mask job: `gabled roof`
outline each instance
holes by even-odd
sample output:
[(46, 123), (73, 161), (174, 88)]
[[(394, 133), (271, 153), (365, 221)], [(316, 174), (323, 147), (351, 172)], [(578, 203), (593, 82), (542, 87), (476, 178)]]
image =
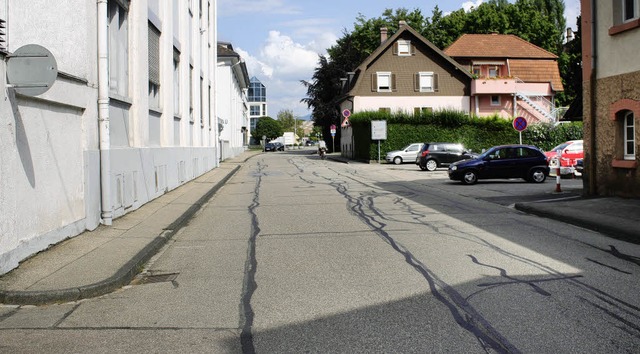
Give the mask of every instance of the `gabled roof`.
[(349, 91), (358, 85), (362, 79), (362, 75), (358, 75), (362, 72), (366, 71), (367, 67), (373, 62), (385, 51), (392, 47), (399, 37), (401, 37), (403, 33), (408, 32), (410, 33), (420, 41), (452, 65), (452, 67), (471, 79), (472, 77), (471, 73), (457, 62), (412, 28), (402, 21), (401, 21), (399, 29), (390, 37), (384, 42), (356, 68), (356, 81), (349, 89)]
[(516, 58), (539, 59), (557, 59), (556, 55), (524, 40), (516, 35), (490, 34), (464, 34), (448, 47), (443, 52), (452, 57), (483, 58)]

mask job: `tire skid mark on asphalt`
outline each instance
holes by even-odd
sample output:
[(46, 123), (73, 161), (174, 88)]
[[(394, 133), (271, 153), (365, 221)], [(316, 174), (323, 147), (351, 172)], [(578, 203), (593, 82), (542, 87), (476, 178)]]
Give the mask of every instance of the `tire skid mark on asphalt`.
[(252, 223), (251, 229), (252, 231), (248, 241), (247, 258), (245, 262), (245, 274), (243, 282), (243, 287), (240, 306), (241, 310), (240, 314), (241, 328), (240, 340), (243, 354), (251, 354), (255, 353), (255, 347), (253, 339), (252, 329), (255, 315), (251, 303), (251, 299), (257, 288), (257, 284), (255, 278), (257, 270), (256, 245), (257, 238), (261, 231), (256, 211), (260, 204), (260, 189), (262, 181), (262, 172), (267, 166), (258, 162), (255, 187), (252, 203), (249, 207)]
[[(478, 236), (462, 230), (456, 230), (455, 225), (444, 225), (455, 232), (438, 231), (445, 237), (455, 237), (468, 242), (473, 242), (488, 248), (504, 256), (528, 265), (548, 274), (554, 278), (544, 278), (538, 281), (562, 281), (599, 300), (605, 304), (597, 304), (591, 301), (583, 301), (622, 324), (618, 326), (623, 330), (632, 333), (640, 339), (640, 324), (628, 320), (620, 321), (623, 315), (633, 318), (637, 321), (640, 317), (640, 308), (580, 280), (584, 276), (570, 276), (552, 267), (506, 250)], [(618, 258), (637, 264), (639, 259), (621, 253), (612, 245), (610, 250), (602, 250)], [(384, 238), (388, 237), (388, 242), (394, 242), (392, 236), (385, 236), (381, 226), (376, 227), (372, 221), (369, 225)], [(373, 189), (380, 189), (380, 188), (364, 182), (362, 176), (358, 179), (347, 177), (352, 180)], [(376, 221), (366, 215), (363, 209), (357, 214), (367, 224), (369, 220)], [(350, 201), (355, 199), (346, 192), (346, 187), (336, 189)], [(456, 303), (458, 293), (445, 284), (445, 289), (451, 289), (453, 298)], [(404, 253), (394, 245), (394, 249), (408, 257), (413, 257), (410, 252)], [(461, 307), (471, 306), (466, 299), (461, 299)], [(340, 176), (345, 177), (344, 173), (332, 169), (333, 172)], [(605, 309), (605, 305), (614, 308), (615, 312), (609, 309)], [(422, 224), (429, 227), (433, 226), (418, 220)], [(408, 186), (402, 184), (403, 188), (411, 190)], [(430, 273), (426, 267), (422, 269)], [(428, 274), (422, 273), (426, 278)], [(457, 208), (459, 203), (454, 203)], [(406, 258), (408, 263), (411, 258)], [(577, 295), (579, 299), (583, 295)], [(350, 209), (355, 210), (355, 206)], [(422, 268), (417, 268), (418, 272)], [(417, 261), (422, 267), (421, 262)]]
[[(373, 197), (369, 196), (353, 197), (348, 191), (346, 186), (347, 182), (320, 176), (316, 172), (316, 175), (327, 180), (332, 187), (347, 200), (350, 212), (357, 216), (398, 253), (404, 257), (406, 262), (425, 278), (434, 297), (448, 308), (456, 323), (462, 328), (475, 336), (484, 350), (491, 349), (501, 353), (520, 353), (520, 351), (503, 336), (458, 292), (434, 273), (419, 260), (404, 246), (396, 240), (385, 230), (386, 224), (375, 217), (381, 214), (372, 203)], [(354, 179), (357, 183), (367, 184)], [(372, 189), (380, 189), (369, 185)], [(340, 172), (333, 171), (340, 175)]]

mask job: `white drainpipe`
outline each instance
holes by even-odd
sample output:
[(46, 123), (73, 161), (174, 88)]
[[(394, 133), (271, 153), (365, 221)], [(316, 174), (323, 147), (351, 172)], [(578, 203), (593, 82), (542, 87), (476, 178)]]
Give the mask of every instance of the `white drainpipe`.
[(99, 131), (100, 166), (101, 184), (101, 213), (102, 223), (106, 225), (112, 225), (113, 215), (111, 199), (111, 187), (110, 146), (109, 119), (109, 103), (108, 50), (108, 5), (107, 0), (97, 0), (98, 58), (98, 109)]

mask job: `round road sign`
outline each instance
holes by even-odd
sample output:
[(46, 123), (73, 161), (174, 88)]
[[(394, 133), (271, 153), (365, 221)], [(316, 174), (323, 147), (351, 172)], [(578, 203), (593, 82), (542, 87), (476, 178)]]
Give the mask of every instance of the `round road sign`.
[(516, 117), (513, 122), (513, 126), (516, 131), (520, 132), (524, 131), (527, 127), (527, 122), (525, 118), (523, 117)]

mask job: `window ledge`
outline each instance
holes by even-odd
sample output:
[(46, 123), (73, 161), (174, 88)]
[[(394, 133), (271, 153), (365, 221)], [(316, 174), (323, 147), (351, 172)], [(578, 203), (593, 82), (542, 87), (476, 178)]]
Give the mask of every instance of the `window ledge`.
[(617, 160), (617, 159), (612, 161), (611, 165), (613, 168), (630, 169), (635, 169), (639, 166), (636, 160)]
[(612, 26), (609, 30), (609, 35), (613, 36), (614, 35), (633, 29), (638, 28), (640, 28), (640, 18), (638, 18), (622, 24)]

